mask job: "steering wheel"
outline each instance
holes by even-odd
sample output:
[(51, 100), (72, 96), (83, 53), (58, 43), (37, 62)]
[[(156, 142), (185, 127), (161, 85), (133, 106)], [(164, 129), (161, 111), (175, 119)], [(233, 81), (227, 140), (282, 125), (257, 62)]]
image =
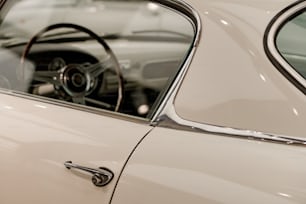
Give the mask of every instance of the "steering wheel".
[(68, 23), (60, 23), (51, 25), (43, 29), (31, 38), (29, 42), (26, 45), (21, 57), (21, 67), (24, 71), (25, 61), (32, 47), (43, 34), (49, 31), (61, 28), (71, 28), (86, 33), (100, 44), (101, 44), (105, 51), (107, 55), (106, 60), (101, 61), (95, 64), (72, 64), (64, 65), (57, 70), (39, 71), (35, 71), (33, 78), (36, 81), (51, 83), (55, 87), (59, 87), (63, 89), (65, 93), (69, 95), (74, 103), (84, 104), (85, 105), (87, 101), (102, 106), (109, 108), (112, 107), (111, 105), (88, 97), (87, 96), (92, 93), (98, 83), (98, 79), (108, 68), (113, 67), (115, 71), (117, 77), (118, 83), (118, 95), (116, 104), (113, 111), (118, 111), (122, 101), (123, 97), (123, 78), (118, 60), (114, 53), (104, 39), (100, 37), (92, 31), (82, 26), (74, 24)]

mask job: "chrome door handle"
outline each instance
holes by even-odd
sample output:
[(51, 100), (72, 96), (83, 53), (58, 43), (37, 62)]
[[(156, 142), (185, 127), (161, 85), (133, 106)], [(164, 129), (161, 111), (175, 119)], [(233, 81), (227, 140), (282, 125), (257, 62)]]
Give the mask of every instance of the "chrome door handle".
[(72, 168), (79, 170), (84, 171), (88, 173), (92, 174), (92, 182), (95, 186), (100, 187), (104, 186), (110, 183), (114, 175), (109, 169), (102, 167), (100, 167), (96, 169), (86, 167), (71, 163), (73, 162), (71, 161), (66, 161), (64, 164), (67, 169), (74, 169)]

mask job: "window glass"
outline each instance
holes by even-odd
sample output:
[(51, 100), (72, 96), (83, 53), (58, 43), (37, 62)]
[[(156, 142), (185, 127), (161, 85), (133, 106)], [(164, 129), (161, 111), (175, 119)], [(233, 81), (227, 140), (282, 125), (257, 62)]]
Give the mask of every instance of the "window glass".
[(99, 108), (117, 111), (135, 116), (148, 117), (169, 87), (187, 55), (194, 38), (194, 31), (191, 22), (183, 15), (173, 10), (149, 1), (85, 0), (20, 0), (10, 4), (10, 7), (1, 22), (0, 29), (0, 87), (23, 92), (54, 100), (59, 100)]
[(300, 75), (306, 79), (306, 22), (306, 13), (304, 12), (286, 22), (280, 30), (277, 36), (276, 43), (278, 49), (280, 53), (284, 58)]

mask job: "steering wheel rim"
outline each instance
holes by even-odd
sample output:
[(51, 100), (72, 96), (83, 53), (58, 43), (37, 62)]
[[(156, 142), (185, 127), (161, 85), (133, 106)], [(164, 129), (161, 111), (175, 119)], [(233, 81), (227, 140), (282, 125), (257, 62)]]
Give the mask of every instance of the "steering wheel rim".
[(28, 55), (29, 54), (32, 47), (42, 35), (49, 31), (61, 28), (70, 28), (81, 31), (87, 34), (94, 39), (100, 44), (101, 44), (108, 56), (109, 56), (115, 70), (118, 82), (118, 89), (117, 91), (118, 95), (116, 105), (114, 109), (115, 112), (118, 112), (123, 98), (123, 76), (120, 67), (119, 62), (113, 51), (105, 41), (105, 40), (89, 29), (85, 27), (76, 24), (68, 23), (59, 23), (51, 25), (50, 25), (43, 29), (33, 36), (30, 40), (26, 45), (21, 56), (21, 64), (22, 72), (23, 72), (25, 64), (25, 60)]

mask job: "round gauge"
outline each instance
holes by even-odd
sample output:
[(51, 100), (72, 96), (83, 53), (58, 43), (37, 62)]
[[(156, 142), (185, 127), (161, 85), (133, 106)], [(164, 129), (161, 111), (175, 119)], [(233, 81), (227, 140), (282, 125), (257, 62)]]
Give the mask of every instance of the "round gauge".
[(56, 58), (55, 58), (49, 63), (48, 68), (49, 71), (55, 71), (60, 69), (66, 66), (66, 62), (64, 61), (65, 60), (59, 57), (58, 57)]

